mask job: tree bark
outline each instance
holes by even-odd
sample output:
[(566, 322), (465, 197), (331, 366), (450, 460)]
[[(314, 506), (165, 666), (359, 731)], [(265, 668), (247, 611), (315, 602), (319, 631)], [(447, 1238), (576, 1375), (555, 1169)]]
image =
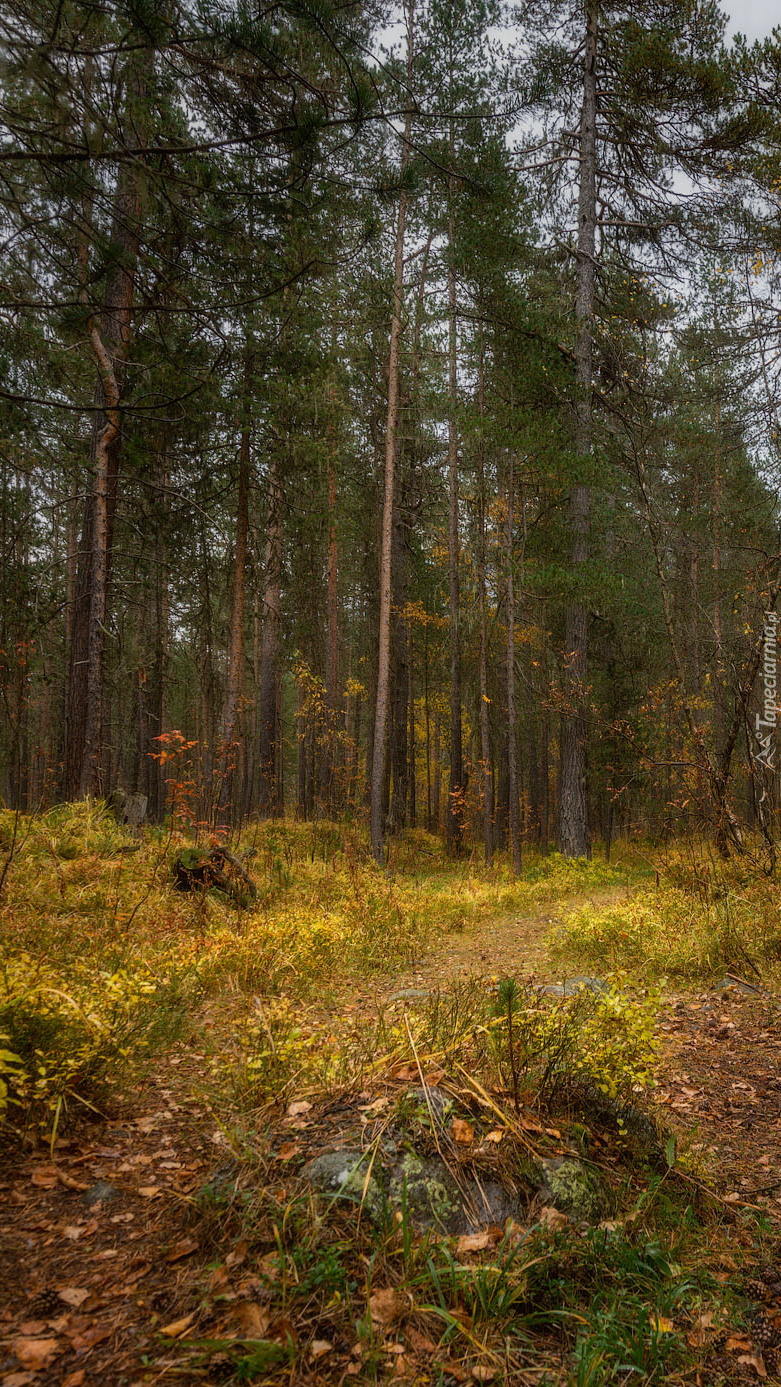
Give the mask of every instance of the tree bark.
[[(493, 852), (493, 786), (490, 735), (488, 684), (488, 651), (486, 597), (486, 585), (485, 468), (483, 435), (480, 430), (477, 441), (478, 531), (477, 577), (479, 620), (479, 658), (478, 662), (480, 747), (482, 775), (483, 817), (483, 832), (485, 864), (491, 866)], [(481, 335), (478, 374), (478, 414), (481, 424), (484, 417), (484, 349)]]
[(235, 539), (227, 677), (221, 732), (220, 792), (218, 806), (218, 818), (226, 823), (230, 819), (236, 755), (236, 732), (244, 669), (244, 634), (247, 545), (249, 526), (249, 504), (251, 449), (250, 403), (252, 372), (252, 357), (248, 349), (245, 359), (242, 398), (243, 416), (240, 436)]
[[(277, 712), (281, 623), (282, 511), (282, 496), (276, 460), (272, 460), (269, 475), (267, 532), (262, 616), (263, 620), (258, 701), (259, 744), (258, 749), (258, 811), (261, 817), (281, 814), (281, 785), (277, 772), (278, 720)], [(299, 734), (299, 770), (304, 776), (303, 790), (299, 779), (299, 810), (303, 811), (306, 800), (305, 777), (305, 762), (302, 754), (303, 738)]]
[(458, 855), (462, 843), (464, 820), (464, 787), (462, 735), (459, 566), (459, 512), (457, 405), (457, 310), (455, 268), (454, 264), (455, 220), (452, 204), (453, 189), (451, 184), (451, 204), (448, 223), (449, 262), (448, 267), (448, 393), (449, 399), (448, 432), (448, 538), (450, 633), (450, 772), (446, 827), (448, 847), (451, 854)]
[(521, 871), (521, 841), (517, 765), (516, 715), (515, 690), (515, 597), (514, 570), (514, 461), (511, 449), (508, 481), (506, 539), (507, 585), (507, 649), (506, 653), (507, 701), (507, 757), (509, 802), (508, 823), (512, 865), (516, 875)]
[[(379, 584), (380, 594), (377, 677), (370, 798), (370, 828), (372, 852), (376, 862), (382, 864), (384, 860), (383, 825), (383, 781), (385, 742), (388, 707), (391, 601), (391, 555), (393, 534), (394, 478), (399, 402), (399, 363), (404, 291), (404, 245), (408, 194), (403, 186), (399, 196), (395, 242), (393, 299), (388, 364), (388, 403), (386, 424), (384, 493), (381, 535)], [(414, 0), (407, 0), (407, 49), (408, 101), (411, 100), (412, 76)], [(405, 117), (401, 161), (402, 179), (408, 166), (411, 125), (411, 111), (408, 105)]]
[[(586, 0), (586, 28), (583, 95), (580, 129), (580, 172), (578, 218), (576, 316), (577, 322), (575, 452), (581, 470), (587, 470), (592, 451), (593, 318), (595, 285), (597, 52), (598, 0)], [(588, 804), (586, 697), (588, 612), (582, 598), (569, 603), (566, 614), (564, 689), (568, 704), (562, 720), (559, 832), (561, 851), (569, 857), (591, 856)], [(569, 502), (570, 562), (576, 578), (588, 558), (590, 510), (590, 487), (580, 476), (571, 489)]]

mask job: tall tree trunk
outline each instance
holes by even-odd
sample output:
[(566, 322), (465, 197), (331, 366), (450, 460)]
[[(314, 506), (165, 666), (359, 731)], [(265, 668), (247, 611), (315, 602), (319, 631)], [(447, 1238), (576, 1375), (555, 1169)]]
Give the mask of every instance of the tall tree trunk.
[[(282, 506), (282, 495), (276, 459), (270, 463), (268, 497), (268, 515), (262, 616), (263, 620), (260, 662), (260, 682), (258, 696), (259, 743), (258, 748), (258, 812), (263, 817), (281, 813), (281, 783), (277, 774), (279, 657), (281, 630)], [(304, 812), (306, 800), (304, 745), (301, 723), (299, 719), (299, 777), (304, 776), (303, 786), (299, 778), (299, 812)]]
[[(90, 320), (88, 337), (97, 377), (90, 459), (90, 480), (79, 547), (66, 706), (66, 743), (64, 789), (68, 799), (101, 793), (101, 750), (103, 698), (103, 664), (109, 578), (120, 459), (120, 407), (125, 363), (130, 336), (139, 240), (142, 176), (139, 166), (131, 161), (120, 166), (114, 198), (109, 259), (102, 313)], [(131, 83), (135, 97), (143, 96), (143, 83), (137, 76)]]
[(459, 514), (457, 404), (457, 311), (454, 257), (455, 217), (452, 204), (453, 190), (451, 181), (450, 197), (451, 201), (448, 224), (449, 261), (448, 266), (448, 391), (449, 401), (448, 424), (448, 540), (450, 630), (450, 773), (446, 828), (449, 852), (459, 854), (463, 834), (464, 802), (461, 689), (461, 671), (459, 593)]
[[(407, 192), (403, 186), (399, 196), (395, 243), (393, 301), (388, 362), (388, 404), (386, 424), (384, 493), (381, 536), (379, 585), (380, 591), (376, 704), (375, 711), (370, 798), (370, 831), (373, 856), (380, 865), (384, 861), (383, 827), (383, 780), (385, 741), (388, 707), (391, 605), (391, 557), (393, 533), (394, 479), (399, 403), (399, 361), (404, 289), (404, 246), (407, 205)], [(405, 115), (401, 162), (402, 179), (408, 166), (411, 119), (414, 0), (406, 0), (408, 103)]]
[[(480, 754), (482, 771), (483, 825), (484, 852), (486, 865), (491, 866), (493, 852), (493, 789), (489, 713), (488, 678), (487, 674), (488, 654), (486, 599), (486, 536), (485, 519), (486, 497), (485, 485), (484, 440), (481, 428), (477, 439), (478, 531), (477, 579), (479, 616), (479, 658), (478, 662), (479, 698)], [(478, 413), (481, 424), (484, 417), (484, 349), (481, 333), (478, 375)]]
[[(597, 52), (598, 0), (586, 0), (586, 29), (583, 96), (580, 129), (580, 171), (578, 224), (576, 317), (577, 321), (576, 358), (577, 398), (576, 402), (575, 453), (584, 472), (592, 453), (593, 316), (595, 287)], [(562, 720), (559, 832), (561, 849), (566, 856), (591, 856), (588, 804), (586, 694), (588, 626), (588, 611), (581, 597), (569, 604), (566, 615), (564, 688), (568, 704)], [(590, 488), (580, 477), (571, 488), (569, 504), (570, 562), (576, 576), (588, 558)]]
[(509, 796), (508, 826), (513, 869), (517, 876), (521, 869), (521, 842), (517, 764), (516, 713), (515, 690), (515, 596), (514, 567), (514, 456), (510, 449), (510, 460), (507, 499), (506, 549), (507, 577), (507, 649), (506, 653), (507, 745), (508, 790)]
[(251, 443), (250, 405), (251, 395), (252, 360), (248, 350), (245, 359), (242, 398), (242, 418), (239, 451), (236, 520), (227, 677), (221, 732), (222, 749), (219, 779), (220, 787), (217, 817), (225, 823), (230, 819), (236, 754), (236, 732), (244, 669), (244, 633), (247, 547), (249, 524), (249, 506)]

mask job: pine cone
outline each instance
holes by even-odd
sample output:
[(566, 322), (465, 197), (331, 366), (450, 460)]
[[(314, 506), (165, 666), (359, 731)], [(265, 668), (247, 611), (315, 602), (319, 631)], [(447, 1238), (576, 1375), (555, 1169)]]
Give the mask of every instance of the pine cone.
[(37, 1293), (30, 1302), (28, 1308), (30, 1315), (34, 1318), (45, 1318), (64, 1308), (57, 1292), (51, 1289), (46, 1289)]
[(767, 1286), (773, 1286), (778, 1283), (781, 1278), (778, 1265), (779, 1264), (767, 1262), (760, 1265), (757, 1269), (757, 1279)]
[(768, 1372), (771, 1376), (776, 1377), (781, 1373), (781, 1352), (778, 1347), (769, 1347), (764, 1349), (762, 1357)]
[(754, 1301), (764, 1301), (768, 1295), (768, 1288), (766, 1283), (762, 1280), (752, 1277), (745, 1282), (745, 1293), (748, 1298)]
[(762, 1349), (776, 1347), (781, 1341), (781, 1333), (775, 1323), (770, 1320), (764, 1312), (760, 1312), (752, 1318), (751, 1329), (752, 1337), (756, 1346)]

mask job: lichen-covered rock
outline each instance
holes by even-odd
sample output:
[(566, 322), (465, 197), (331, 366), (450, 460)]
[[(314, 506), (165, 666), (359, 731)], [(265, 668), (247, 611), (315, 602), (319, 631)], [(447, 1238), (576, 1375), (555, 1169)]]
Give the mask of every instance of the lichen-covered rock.
[(440, 1126), (444, 1124), (454, 1105), (453, 1101), (449, 1096), (436, 1086), (428, 1086), (425, 1090), (422, 1086), (409, 1089), (405, 1095), (405, 1101), (414, 1103), (417, 1114), (426, 1121), (432, 1118)]
[(344, 1149), (319, 1155), (305, 1166), (302, 1174), (315, 1189), (330, 1197), (347, 1200), (353, 1203), (362, 1204), (372, 1219), (379, 1220), (386, 1206), (381, 1169), (376, 1159), (370, 1170), (371, 1153), (354, 1149)]
[(539, 1164), (542, 1178), (541, 1195), (545, 1202), (566, 1213), (575, 1222), (597, 1222), (609, 1212), (610, 1202), (607, 1190), (599, 1176), (574, 1157), (568, 1156), (541, 1160)]
[(425, 1159), (411, 1151), (405, 1151), (389, 1172), (389, 1196), (392, 1206), (397, 1209), (406, 1208), (413, 1225), (424, 1228), (436, 1228), (445, 1233), (453, 1234), (465, 1231), (467, 1221), (462, 1196), (455, 1181), (444, 1162), (438, 1159)]

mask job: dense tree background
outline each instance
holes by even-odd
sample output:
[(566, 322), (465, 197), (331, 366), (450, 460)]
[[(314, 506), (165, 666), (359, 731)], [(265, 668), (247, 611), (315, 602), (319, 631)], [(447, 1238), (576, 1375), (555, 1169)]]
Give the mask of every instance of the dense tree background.
[(580, 854), (622, 832), (664, 834), (679, 826), (712, 832), (724, 852), (738, 849), (747, 828), (772, 836), (776, 781), (757, 764), (763, 622), (780, 586), (779, 501), (779, 38), (725, 47), (721, 10), (708, 0), (599, 0), (508, 8), (491, 0), (406, 0), (403, 8), (336, 0), (251, 6), (8, 0), (2, 21), (3, 94), (0, 109), (0, 688), (0, 793), (29, 810), (58, 798), (137, 791), (155, 820), (177, 808), (201, 823), (228, 824), (249, 815), (372, 816), (375, 845), (410, 825), (445, 832), (451, 852), (509, 850), (517, 868), (526, 843)]

